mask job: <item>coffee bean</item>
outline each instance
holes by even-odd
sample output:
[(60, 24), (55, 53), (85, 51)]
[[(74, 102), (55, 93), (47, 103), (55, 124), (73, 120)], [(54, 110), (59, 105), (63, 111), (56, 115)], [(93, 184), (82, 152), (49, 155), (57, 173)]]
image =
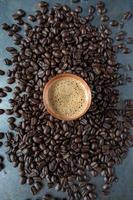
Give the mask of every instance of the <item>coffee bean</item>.
[(37, 190), (34, 185), (32, 186), (31, 187), (31, 191), (33, 195), (36, 195), (38, 191)]
[(3, 144), (0, 140), (0, 146), (1, 148)]
[(5, 112), (7, 115), (12, 115), (14, 111), (11, 109), (6, 109)]
[(12, 24), (11, 29), (13, 32), (19, 32), (21, 29), (21, 27), (16, 24)]
[(24, 24), (24, 20), (22, 18), (18, 18), (17, 23), (19, 25), (23, 25)]
[(8, 23), (4, 23), (1, 25), (2, 29), (7, 31), (10, 30), (10, 25), (6, 24)]
[(5, 86), (4, 88), (4, 92), (12, 92), (12, 88), (8, 87), (10, 86)]
[(0, 132), (0, 139), (3, 139), (4, 137), (4, 133), (2, 132)]
[(75, 9), (75, 12), (80, 13), (82, 12), (82, 7), (81, 6), (77, 6)]
[(123, 18), (124, 20), (128, 20), (132, 18), (133, 14), (132, 16), (132, 12), (128, 11), (124, 13)]
[(131, 51), (129, 48), (125, 47), (122, 49), (122, 51), (124, 54), (128, 54), (132, 52)]
[(36, 17), (33, 15), (29, 15), (28, 17), (28, 21), (29, 20), (33, 22), (37, 21), (36, 20)]
[(110, 20), (110, 25), (113, 27), (115, 27), (119, 25), (118, 21), (114, 20), (112, 20), (111, 22)]
[(102, 22), (105, 22), (109, 20), (109, 17), (106, 15), (102, 15), (100, 19), (101, 19)]
[(92, 5), (90, 5), (88, 11), (90, 15), (94, 14), (95, 12), (95, 7)]
[(7, 81), (8, 84), (13, 84), (15, 82), (15, 78), (13, 76), (12, 78), (8, 78)]
[(0, 115), (4, 114), (5, 110), (4, 109), (0, 109)]
[(7, 121), (9, 122), (7, 123), (13, 123), (17, 120), (13, 117), (9, 117)]
[(5, 72), (2, 70), (0, 70), (0, 75), (5, 75)]
[(48, 3), (44, 1), (40, 1), (38, 4), (39, 9), (40, 8), (44, 8), (48, 6)]
[(11, 65), (12, 64), (11, 60), (10, 60), (7, 58), (4, 59), (6, 65)]
[(29, 177), (28, 179), (27, 177), (27, 183), (28, 185), (32, 185), (34, 183), (33, 178)]
[(21, 177), (20, 182), (20, 184), (25, 184), (26, 182), (26, 177)]
[(0, 91), (0, 97), (3, 98), (7, 96), (7, 93), (3, 92), (5, 91)]
[(132, 37), (128, 37), (127, 40), (128, 45), (129, 44), (133, 44), (133, 38)]
[(23, 17), (27, 14), (26, 13), (24, 10), (20, 9), (18, 9), (16, 13), (18, 15), (22, 17)]

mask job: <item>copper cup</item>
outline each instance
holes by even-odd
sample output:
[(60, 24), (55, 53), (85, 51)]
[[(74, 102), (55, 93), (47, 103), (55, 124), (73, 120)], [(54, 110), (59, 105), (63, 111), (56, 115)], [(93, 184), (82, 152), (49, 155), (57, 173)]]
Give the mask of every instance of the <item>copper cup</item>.
[[(90, 88), (86, 82), (83, 79), (76, 75), (69, 73), (65, 73), (57, 75), (47, 82), (44, 88), (43, 95), (43, 101), (46, 108), (49, 114), (50, 114), (56, 118), (62, 120), (68, 121), (70, 120), (74, 120), (79, 118), (86, 113), (89, 108), (91, 104), (91, 92)], [(70, 78), (70, 80), (74, 80), (80, 82), (81, 86), (82, 84), (82, 89), (84, 90), (85, 94), (85, 100), (84, 104), (77, 114), (73, 115), (74, 114), (67, 116), (69, 115), (67, 115), (60, 113), (51, 106), (50, 99), (50, 91), (52, 86), (54, 86), (54, 84), (62, 80), (64, 80)], [(53, 101), (55, 100), (53, 99), (52, 99)], [(76, 99), (75, 100), (76, 102)]]

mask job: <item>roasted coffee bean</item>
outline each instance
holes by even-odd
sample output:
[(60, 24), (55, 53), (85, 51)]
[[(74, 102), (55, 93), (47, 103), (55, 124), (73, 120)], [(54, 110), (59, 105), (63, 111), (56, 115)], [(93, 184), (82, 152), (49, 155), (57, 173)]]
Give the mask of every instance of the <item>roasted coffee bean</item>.
[(3, 98), (7, 96), (7, 95), (8, 94), (3, 91), (0, 92), (0, 97)]
[(6, 50), (12, 54), (17, 53), (17, 50), (13, 47), (6, 47)]
[(82, 7), (81, 6), (77, 6), (75, 9), (75, 12), (80, 13), (82, 12)]
[(12, 88), (8, 86), (5, 86), (4, 88), (4, 92), (12, 92)]
[(7, 31), (10, 30), (10, 25), (6, 24), (8, 23), (4, 23), (1, 25), (2, 29)]
[(105, 7), (105, 3), (102, 1), (98, 1), (96, 5), (97, 8), (101, 8), (99, 7), (104, 8)]
[(44, 1), (40, 1), (38, 4), (39, 9), (40, 8), (43, 8), (48, 7), (48, 3)]
[(109, 20), (109, 17), (106, 15), (102, 15), (100, 19), (101, 19), (102, 22), (105, 22)]
[(22, 17), (23, 17), (27, 14), (26, 13), (24, 10), (20, 9), (18, 9), (16, 13), (18, 15)]
[(5, 112), (7, 115), (12, 115), (14, 111), (11, 109), (6, 109)]
[(22, 176), (24, 177), (21, 177), (20, 182), (20, 184), (25, 184), (26, 182), (26, 177)]
[(34, 185), (32, 186), (31, 187), (31, 191), (33, 195), (36, 195), (38, 191), (37, 190)]
[(5, 72), (4, 71), (0, 69), (0, 75), (5, 75)]
[(21, 29), (21, 27), (16, 24), (12, 24), (11, 29), (14, 33), (17, 32), (19, 32)]
[(28, 21), (29, 20), (33, 22), (37, 21), (36, 20), (36, 17), (33, 15), (29, 15), (28, 17)]
[(32, 185), (34, 183), (33, 178), (29, 177), (28, 179), (27, 177), (27, 183), (28, 185)]
[(8, 78), (7, 81), (8, 84), (13, 84), (15, 82), (15, 78), (13, 76), (12, 78)]
[(13, 123), (17, 120), (13, 117), (9, 117), (7, 121), (10, 123)]
[(4, 60), (6, 65), (11, 65), (12, 63), (10, 59), (6, 58)]
[(4, 114), (5, 112), (5, 110), (4, 109), (0, 109), (0, 115)]
[(0, 163), (3, 163), (4, 157), (0, 155)]
[(128, 11), (124, 13), (123, 18), (124, 20), (128, 20), (132, 18), (133, 14), (132, 16), (132, 12)]
[(90, 15), (94, 14), (95, 12), (95, 7), (92, 5), (90, 5), (88, 11)]
[(0, 147), (2, 147), (3, 143), (3, 142), (0, 141)]
[(19, 25), (23, 25), (24, 24), (24, 20), (21, 18), (20, 17), (17, 21), (18, 26)]
[(119, 25), (118, 21), (114, 20), (112, 20), (111, 22), (110, 20), (110, 25), (113, 27), (115, 27)]
[(2, 132), (0, 132), (0, 139), (3, 139), (4, 137), (4, 133)]
[(128, 54), (132, 52), (131, 51), (129, 48), (125, 47), (122, 49), (122, 51), (124, 54)]
[(127, 40), (128, 45), (129, 44), (133, 44), (133, 38), (132, 37), (128, 37)]
[(98, 7), (97, 12), (101, 15), (105, 14), (107, 11), (105, 7)]
[(16, 13), (12, 15), (12, 18), (15, 20), (19, 20), (20, 18), (20, 16)]

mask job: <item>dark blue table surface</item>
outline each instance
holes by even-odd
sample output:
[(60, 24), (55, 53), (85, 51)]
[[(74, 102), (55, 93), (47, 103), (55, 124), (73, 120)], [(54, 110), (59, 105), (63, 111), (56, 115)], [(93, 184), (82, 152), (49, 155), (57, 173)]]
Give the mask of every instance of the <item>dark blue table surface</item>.
[[(5, 158), (5, 163), (6, 167), (0, 174), (0, 200), (24, 200), (27, 198), (35, 199), (42, 196), (47, 192), (53, 194), (57, 197), (63, 197), (67, 195), (62, 192), (57, 192), (53, 189), (49, 190), (46, 184), (39, 194), (35, 198), (31, 195), (29, 186), (25, 185), (23, 186), (19, 184), (19, 179), (18, 172), (17, 168), (13, 168), (11, 163), (9, 163)], [(133, 200), (133, 149), (130, 149), (128, 156), (122, 163), (122, 164), (116, 167), (116, 172), (119, 179), (117, 183), (114, 183), (109, 196), (104, 197), (101, 193), (101, 186), (103, 182), (102, 178), (100, 177), (93, 178), (93, 182), (95, 182), (97, 186), (98, 197), (97, 200)], [(27, 11), (29, 14), (34, 12), (37, 7), (36, 5), (39, 0), (0, 0), (0, 24), (4, 22), (13, 23), (11, 16), (15, 10), (21, 8)], [(115, 19), (120, 20), (122, 13), (128, 10), (133, 10), (133, 0), (106, 0), (106, 5), (108, 9), (108, 14), (111, 19)], [(12, 39), (8, 37), (3, 30), (0, 30), (0, 68), (7, 71), (8, 67), (4, 63), (3, 59), (7, 56), (9, 56), (5, 50), (6, 46), (10, 46), (13, 45)], [(133, 85), (129, 84), (124, 85), (126, 86), (120, 88), (121, 92), (121, 99), (133, 98)], [(118, 55), (119, 62), (127, 64), (133, 64), (133, 54), (128, 55)], [(7, 117), (8, 116), (4, 115), (0, 117), (0, 131), (6, 132), (8, 130)], [(97, 0), (81, 0), (80, 4), (83, 6), (84, 10), (83, 14), (87, 13), (88, 5), (92, 4), (96, 4)], [(49, 2), (50, 6), (51, 6), (58, 2), (59, 3), (66, 4), (73, 8), (76, 4), (72, 4), (70, 0), (50, 0), (46, 2)], [(129, 34), (129, 36), (133, 36), (133, 20), (131, 20), (125, 25), (125, 29)], [(9, 97), (5, 97), (0, 105), (0, 108), (8, 108), (9, 106), (8, 100), (11, 96), (11, 94), (7, 96)], [(0, 78), (0, 87), (6, 86), (6, 79), (4, 76)], [(3, 146), (0, 150), (0, 154), (5, 155), (5, 149)], [(125, 68), (125, 73), (129, 73), (133, 78), (133, 72), (127, 72)], [(95, 19), (94, 24), (96, 24), (99, 22)]]

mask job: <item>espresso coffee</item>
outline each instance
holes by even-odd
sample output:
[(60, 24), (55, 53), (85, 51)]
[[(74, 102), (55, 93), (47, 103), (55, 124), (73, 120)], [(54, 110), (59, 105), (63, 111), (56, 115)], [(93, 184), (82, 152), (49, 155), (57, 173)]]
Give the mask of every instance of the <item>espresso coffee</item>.
[(86, 105), (87, 93), (85, 88), (81, 81), (78, 80), (72, 77), (65, 77), (55, 80), (49, 89), (49, 93), (48, 95), (50, 107), (57, 113), (60, 115), (63, 115), (69, 117), (75, 117), (80, 115), (85, 109)]

